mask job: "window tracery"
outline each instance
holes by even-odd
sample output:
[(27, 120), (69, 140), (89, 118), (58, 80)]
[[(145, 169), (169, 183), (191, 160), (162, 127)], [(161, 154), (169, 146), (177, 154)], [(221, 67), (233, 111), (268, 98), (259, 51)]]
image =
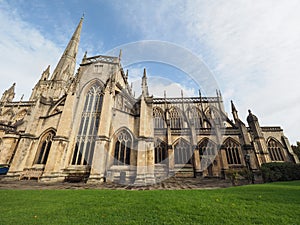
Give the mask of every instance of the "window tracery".
[(174, 148), (175, 164), (191, 164), (191, 161), (192, 153), (190, 144), (184, 140), (180, 139), (179, 140), (175, 145)]
[(234, 141), (230, 139), (226, 141), (224, 145), (227, 159), (228, 164), (241, 164), (241, 161), (239, 152), (240, 146)]
[(158, 139), (157, 138), (155, 145), (155, 162), (156, 164), (159, 163), (163, 162), (167, 157), (167, 144), (164, 142)]
[(157, 107), (156, 106), (153, 110), (154, 127), (155, 128), (165, 128), (165, 123), (162, 109), (161, 109)]
[(133, 142), (131, 137), (129, 133), (125, 131), (121, 131), (118, 135), (115, 145), (114, 154), (114, 165), (130, 165), (130, 156)]
[(272, 161), (284, 161), (284, 158), (282, 153), (282, 149), (281, 149), (279, 144), (278, 143), (278, 142), (273, 139), (270, 139), (268, 142), (268, 149), (269, 155)]
[(189, 110), (188, 111), (188, 116), (190, 120), (190, 121), (194, 126), (197, 129), (202, 127), (202, 123), (200, 111), (195, 107), (193, 107)]
[(35, 164), (46, 164), (50, 150), (52, 143), (53, 138), (55, 134), (53, 133), (55, 132), (49, 132), (43, 136), (38, 147), (37, 156), (36, 154)]
[(81, 117), (81, 122), (79, 128), (76, 142), (73, 156), (72, 161), (72, 165), (91, 165), (93, 157), (96, 139), (99, 126), (100, 118), (102, 107), (103, 99), (103, 95), (99, 86), (95, 84), (89, 90), (86, 96), (85, 100), (84, 107)]
[(179, 110), (180, 109), (178, 109), (174, 107), (172, 108), (171, 108), (169, 112), (170, 118), (170, 128), (175, 129), (181, 129), (183, 126), (182, 121), (183, 123), (181, 114)]

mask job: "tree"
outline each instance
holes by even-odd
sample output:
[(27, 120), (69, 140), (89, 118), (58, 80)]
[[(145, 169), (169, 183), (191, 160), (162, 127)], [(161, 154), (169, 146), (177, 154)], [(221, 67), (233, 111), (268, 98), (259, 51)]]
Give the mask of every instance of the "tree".
[(293, 146), (291, 146), (294, 152), (298, 157), (300, 160), (300, 143), (298, 140), (297, 142), (297, 146), (291, 145)]

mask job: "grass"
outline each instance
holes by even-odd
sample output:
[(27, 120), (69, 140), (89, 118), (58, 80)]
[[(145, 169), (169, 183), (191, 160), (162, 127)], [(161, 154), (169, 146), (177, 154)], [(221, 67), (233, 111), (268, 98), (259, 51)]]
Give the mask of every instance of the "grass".
[(111, 190), (0, 190), (0, 224), (106, 224), (300, 224), (300, 180), (291, 182), (281, 182), (269, 184), (253, 185), (213, 190), (163, 190), (141, 191)]

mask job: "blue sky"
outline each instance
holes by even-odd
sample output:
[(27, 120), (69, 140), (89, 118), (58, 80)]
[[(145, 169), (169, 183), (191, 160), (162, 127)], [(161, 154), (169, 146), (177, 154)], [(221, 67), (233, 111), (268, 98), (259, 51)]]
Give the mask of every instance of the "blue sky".
[[(4, 92), (12, 83), (16, 82), (16, 99), (20, 98), (23, 93), (28, 100), (31, 90), (48, 64), (53, 70), (83, 13), (85, 14), (78, 57), (78, 63), (86, 50), (89, 56), (102, 54), (121, 45), (133, 42), (148, 40), (156, 40), (172, 43), (190, 51), (201, 59), (212, 73), (223, 95), (226, 111), (230, 113), (230, 100), (235, 101), (241, 119), (245, 121), (248, 108), (259, 117), (261, 125), (281, 125), (293, 144), (300, 139), (299, 135), (300, 119), (300, 24), (300, 1), (294, 0), (285, 1), (281, 0), (247, 1), (234, 0), (214, 1), (205, 0), (195, 1), (170, 0), (160, 1), (98, 1), (94, 0), (86, 1), (31, 0), (27, 1), (15, 0), (8, 1), (0, 0), (0, 58), (1, 62), (0, 73), (0, 92)], [(170, 94), (174, 88), (172, 82), (177, 81), (179, 89), (183, 89), (187, 95), (195, 92), (196, 86), (186, 76), (182, 71), (164, 64), (139, 63), (130, 67), (130, 74), (133, 82), (141, 75), (143, 67), (147, 67), (149, 76), (160, 77), (161, 81)]]

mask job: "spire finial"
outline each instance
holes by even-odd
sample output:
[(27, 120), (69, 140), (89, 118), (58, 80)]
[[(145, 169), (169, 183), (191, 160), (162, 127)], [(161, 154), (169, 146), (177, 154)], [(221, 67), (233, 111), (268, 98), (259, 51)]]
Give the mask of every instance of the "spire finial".
[(237, 111), (235, 106), (232, 100), (231, 101), (231, 106), (232, 114), (234, 118), (235, 121), (237, 122), (239, 119), (238, 115), (238, 111)]
[(84, 55), (81, 62), (83, 64), (85, 61), (87, 57), (87, 51), (85, 51)]
[(146, 69), (145, 67), (144, 70), (142, 80), (142, 95), (145, 96), (149, 96), (148, 88), (147, 84)]
[(81, 18), (83, 20), (85, 15), (84, 11)]
[(122, 54), (122, 49), (120, 49), (119, 54), (119, 60), (121, 60)]
[[(77, 55), (80, 38), (81, 30), (82, 28), (83, 18), (81, 18), (67, 46), (58, 63), (52, 75), (51, 80), (61, 80), (68, 81), (73, 75), (75, 71), (76, 63), (76, 57)], [(68, 64), (69, 65), (68, 74), (71, 74), (68, 76), (64, 76), (63, 73)]]
[(231, 102), (231, 106), (232, 112), (237, 112), (237, 111), (235, 106), (232, 99)]

